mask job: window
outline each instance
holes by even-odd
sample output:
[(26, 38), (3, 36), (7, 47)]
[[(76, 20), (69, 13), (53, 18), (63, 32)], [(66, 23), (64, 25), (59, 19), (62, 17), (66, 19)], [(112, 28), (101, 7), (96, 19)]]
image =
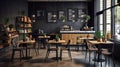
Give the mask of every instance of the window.
[[(115, 10), (115, 34), (118, 40), (119, 39), (120, 41), (120, 13), (119, 15), (120, 11), (120, 6), (117, 6)], [(116, 4), (117, 4), (117, 0), (116, 0)]]
[[(104, 13), (100, 15), (100, 19), (99, 17), (100, 20), (99, 23), (100, 21), (99, 26), (100, 24), (99, 28), (102, 33), (104, 32), (105, 33), (110, 33), (111, 31), (111, 9), (107, 9), (109, 10), (104, 11)], [(100, 0), (100, 11), (102, 11), (104, 9), (111, 7), (111, 0)]]

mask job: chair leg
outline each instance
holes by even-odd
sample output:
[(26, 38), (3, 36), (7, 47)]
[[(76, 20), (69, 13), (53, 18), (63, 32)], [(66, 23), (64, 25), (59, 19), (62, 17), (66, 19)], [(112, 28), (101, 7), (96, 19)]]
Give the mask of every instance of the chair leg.
[(91, 56), (91, 52), (89, 50), (89, 62), (90, 64)]
[(58, 56), (58, 50), (56, 50), (56, 57), (57, 63), (59, 59)]
[(85, 61), (87, 57), (87, 49), (85, 52)]
[(24, 53), (23, 50), (21, 50), (22, 54), (23, 58), (24, 57)]
[(29, 57), (30, 55), (30, 48), (28, 48), (29, 50)]
[(15, 52), (13, 49), (12, 54), (11, 62), (12, 60), (13, 62)]
[(34, 49), (37, 57), (38, 53), (36, 48), (35, 47)]
[(51, 51), (47, 50), (46, 57), (45, 58), (45, 62), (47, 60), (50, 52)]
[(62, 48), (60, 51), (60, 60), (62, 60)]
[(70, 49), (68, 49), (68, 53), (71, 60), (72, 60), (71, 53)]
[(20, 62), (21, 60), (22, 56), (21, 58), (22, 52), (22, 50), (20, 50)]

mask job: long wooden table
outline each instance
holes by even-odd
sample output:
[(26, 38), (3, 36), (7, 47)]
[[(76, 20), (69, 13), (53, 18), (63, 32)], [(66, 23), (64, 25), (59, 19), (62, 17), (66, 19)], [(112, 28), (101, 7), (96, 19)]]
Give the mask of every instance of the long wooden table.
[(114, 44), (114, 43), (110, 41), (102, 42), (104, 41), (100, 42), (99, 42), (96, 40), (89, 40), (88, 43), (92, 44), (90, 45), (94, 45), (98, 46), (98, 58), (93, 60), (99, 62), (101, 62), (105, 60), (101, 58), (100, 59), (102, 49), (101, 45), (107, 45), (105, 46), (109, 45)]

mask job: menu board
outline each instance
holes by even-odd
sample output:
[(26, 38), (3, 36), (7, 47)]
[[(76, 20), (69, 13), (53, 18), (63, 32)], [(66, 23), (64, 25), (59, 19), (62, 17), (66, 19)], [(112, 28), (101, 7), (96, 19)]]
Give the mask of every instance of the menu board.
[(48, 22), (57, 22), (57, 12), (53, 11), (47, 13), (47, 18)]
[(59, 18), (58, 16), (59, 21), (65, 22), (66, 20), (66, 16), (64, 11), (58, 11), (58, 14)]
[(77, 17), (77, 13), (76, 15), (77, 11), (76, 9), (70, 9), (69, 7), (68, 12), (68, 21), (75, 22)]

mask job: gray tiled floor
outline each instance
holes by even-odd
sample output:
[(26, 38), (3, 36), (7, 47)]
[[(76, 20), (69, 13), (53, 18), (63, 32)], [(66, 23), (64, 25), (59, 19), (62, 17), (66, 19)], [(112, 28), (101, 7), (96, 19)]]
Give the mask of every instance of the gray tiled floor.
[[(37, 55), (35, 54), (34, 50), (31, 50), (31, 53), (30, 53), (32, 57), (30, 60), (22, 60), (20, 63), (19, 59), (19, 55), (17, 52), (15, 58), (13, 62), (10, 61), (11, 57), (11, 52), (9, 51), (1, 52), (0, 61), (0, 67), (94, 67), (94, 62), (91, 60), (89, 64), (88, 59), (88, 55), (86, 59), (85, 56), (84, 52), (78, 51), (72, 51), (72, 60), (73, 58), (72, 62), (68, 56), (67, 51), (64, 51), (63, 54), (63, 60), (58, 62), (57, 62), (51, 58), (54, 57), (55, 57), (55, 52), (51, 52), (49, 57), (47, 61), (48, 62), (44, 62), (45, 55), (46, 53), (46, 49), (39, 49), (39, 53), (41, 54)], [(112, 65), (112, 61), (111, 63), (107, 63), (107, 65), (104, 63), (106, 62), (102, 62), (102, 67), (105, 67), (105, 64), (106, 66), (107, 67), (113, 67)], [(101, 67), (100, 63), (96, 63), (96, 67)], [(120, 67), (119, 63), (116, 63), (116, 67)], [(93, 56), (92, 57), (93, 59)]]

